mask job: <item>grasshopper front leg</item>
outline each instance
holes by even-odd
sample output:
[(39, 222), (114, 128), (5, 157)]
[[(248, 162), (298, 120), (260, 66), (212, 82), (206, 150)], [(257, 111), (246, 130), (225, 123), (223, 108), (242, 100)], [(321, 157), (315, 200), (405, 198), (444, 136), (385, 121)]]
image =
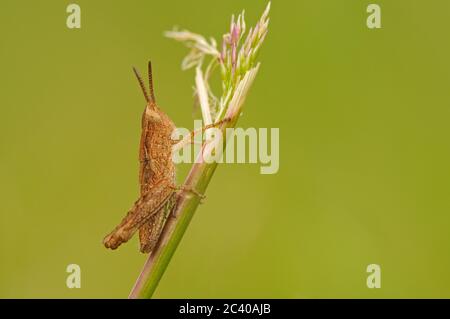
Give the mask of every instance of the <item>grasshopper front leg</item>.
[(206, 125), (199, 129), (195, 130), (192, 131), (184, 136), (180, 139), (172, 139), (173, 148), (173, 152), (174, 151), (181, 149), (185, 146), (187, 145), (196, 143), (194, 139), (197, 134), (202, 133), (211, 128), (218, 127), (223, 124), (231, 121), (231, 118), (225, 118), (221, 120), (220, 120), (215, 123)]

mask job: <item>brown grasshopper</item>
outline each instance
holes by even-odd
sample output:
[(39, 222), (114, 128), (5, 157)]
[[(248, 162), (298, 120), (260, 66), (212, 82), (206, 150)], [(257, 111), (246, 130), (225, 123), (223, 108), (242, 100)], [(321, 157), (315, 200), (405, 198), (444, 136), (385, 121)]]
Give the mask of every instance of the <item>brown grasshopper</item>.
[[(175, 166), (172, 160), (172, 146), (180, 141), (172, 140), (171, 136), (175, 126), (171, 119), (157, 106), (154, 94), (151, 62), (148, 62), (149, 92), (147, 93), (144, 83), (137, 70), (133, 68), (147, 103), (142, 116), (141, 124), (142, 128), (139, 153), (140, 168), (139, 172), (140, 196), (118, 226), (108, 235), (104, 238), (103, 242), (106, 248), (115, 249), (123, 243), (128, 241), (139, 228), (140, 252), (147, 253), (152, 251), (158, 240), (168, 217), (175, 205), (179, 191), (188, 191), (198, 196), (204, 197), (193, 190), (175, 186)], [(214, 126), (219, 125), (229, 120), (223, 120), (214, 124), (203, 127), (202, 131)], [(196, 131), (190, 133), (192, 139)]]

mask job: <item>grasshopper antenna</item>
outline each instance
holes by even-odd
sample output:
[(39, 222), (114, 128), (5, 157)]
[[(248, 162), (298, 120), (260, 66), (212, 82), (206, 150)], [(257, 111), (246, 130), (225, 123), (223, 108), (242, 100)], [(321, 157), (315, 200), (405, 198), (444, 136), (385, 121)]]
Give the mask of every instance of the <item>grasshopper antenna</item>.
[(133, 70), (136, 77), (138, 81), (145, 98), (148, 104), (150, 101), (149, 97), (148, 95), (143, 81), (139, 73), (135, 67), (133, 67)]
[(148, 68), (149, 86), (150, 98), (153, 103), (156, 103), (156, 100), (154, 94), (153, 82), (152, 73), (152, 65), (150, 60), (148, 63)]

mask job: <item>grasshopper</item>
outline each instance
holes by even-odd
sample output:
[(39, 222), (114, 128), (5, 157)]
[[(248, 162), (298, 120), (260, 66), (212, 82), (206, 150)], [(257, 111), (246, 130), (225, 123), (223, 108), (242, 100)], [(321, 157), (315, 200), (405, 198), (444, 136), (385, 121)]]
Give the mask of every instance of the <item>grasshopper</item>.
[[(181, 191), (187, 191), (203, 198), (203, 196), (194, 190), (184, 187), (177, 187), (175, 180), (175, 166), (172, 160), (172, 148), (178, 141), (171, 138), (172, 133), (176, 127), (170, 118), (157, 105), (154, 93), (151, 61), (148, 65), (149, 92), (148, 93), (143, 81), (137, 70), (133, 68), (134, 73), (139, 83), (147, 104), (142, 115), (141, 125), (142, 129), (140, 138), (139, 157), (140, 166), (139, 171), (140, 196), (118, 226), (104, 238), (103, 242), (106, 248), (115, 249), (127, 241), (139, 230), (140, 249), (141, 253), (150, 253), (156, 245), (169, 215), (175, 206)], [(225, 119), (203, 127), (202, 131), (214, 126), (219, 125), (229, 120)], [(190, 135), (191, 142), (196, 132), (192, 131)]]

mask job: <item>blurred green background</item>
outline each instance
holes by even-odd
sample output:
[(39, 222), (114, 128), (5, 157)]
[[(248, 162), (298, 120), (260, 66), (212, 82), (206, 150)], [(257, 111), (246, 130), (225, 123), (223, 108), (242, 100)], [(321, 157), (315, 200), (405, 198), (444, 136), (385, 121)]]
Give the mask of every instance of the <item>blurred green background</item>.
[[(259, 164), (221, 164), (210, 185), (205, 204), (199, 208), (154, 297), (210, 298), (247, 297), (308, 298), (450, 297), (449, 170), (450, 62), (450, 2), (441, 0), (353, 1), (275, 1), (272, 5), (270, 31), (260, 55), (262, 65), (239, 124), (243, 127), (280, 127), (280, 169), (277, 175), (259, 175)], [(118, 223), (138, 195), (138, 146), (143, 98), (131, 71), (132, 64), (144, 69), (147, 59), (153, 60), (157, 100), (178, 126), (191, 128), (199, 113), (193, 111), (193, 72), (182, 72), (179, 65), (187, 50), (162, 34), (175, 25), (219, 39), (228, 28), (231, 14), (246, 8), (247, 26), (256, 23), (267, 1), (80, 1), (82, 28), (74, 31), (66, 27), (68, 1), (0, 1), (0, 119), (0, 297), (126, 298), (146, 258), (139, 252), (136, 238), (113, 253), (102, 246), (102, 238)], [(382, 9), (382, 30), (369, 30), (366, 26), (367, 4), (378, 3)], [(79, 263), (82, 273), (82, 289), (66, 288), (66, 265)], [(366, 266), (373, 263), (381, 265), (381, 289), (366, 288)], [(189, 167), (180, 166), (180, 182)]]

